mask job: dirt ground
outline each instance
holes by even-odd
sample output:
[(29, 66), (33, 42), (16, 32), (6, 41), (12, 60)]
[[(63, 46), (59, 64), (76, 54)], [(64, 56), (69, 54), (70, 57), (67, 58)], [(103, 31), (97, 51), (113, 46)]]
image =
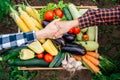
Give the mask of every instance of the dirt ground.
[[(40, 71), (39, 70), (40, 74), (36, 76), (33, 80), (91, 80), (91, 74), (89, 70), (84, 70), (75, 72), (75, 75), (72, 76), (69, 74), (70, 73), (64, 70), (59, 70), (61, 71)], [(101, 27), (99, 31), (102, 31), (100, 30), (104, 31), (104, 33), (99, 32), (99, 39), (98, 41), (100, 45), (100, 47), (99, 51), (102, 53), (104, 53), (104, 46), (108, 46), (113, 45), (108, 42), (118, 42), (119, 44), (120, 40), (120, 39), (116, 38), (118, 39), (114, 38), (115, 39), (114, 41), (112, 36), (111, 38), (111, 33), (105, 31), (107, 30), (110, 31), (108, 30), (112, 31), (113, 35), (114, 35), (120, 36), (120, 25), (118, 29), (118, 27), (116, 27), (113, 29), (111, 25), (109, 28), (105, 28), (104, 26), (103, 30)], [(107, 8), (114, 7), (120, 4), (120, 0), (117, 0), (117, 4), (112, 3), (110, 0), (97, 0), (97, 2), (92, 2), (92, 0), (64, 0), (64, 2), (69, 2), (74, 3), (74, 4), (79, 6), (81, 5), (85, 6), (83, 5), (90, 6), (98, 6), (98, 8)], [(18, 33), (17, 32), (18, 29), (16, 25), (11, 18), (8, 17), (10, 16), (6, 16), (6, 18), (5, 16), (2, 22), (0, 22), (0, 34), (14, 33)], [(29, 4), (33, 6), (44, 6), (50, 2), (57, 3), (58, 3), (59, 0), (28, 0)], [(16, 4), (24, 2), (24, 0), (11, 0), (12, 2)], [(111, 55), (112, 54), (116, 52), (117, 52), (116, 48), (114, 48), (110, 50)], [(57, 77), (57, 79), (52, 79), (55, 77)], [(106, 33), (107, 33), (109, 34), (106, 35)], [(104, 34), (105, 33), (105, 36)]]

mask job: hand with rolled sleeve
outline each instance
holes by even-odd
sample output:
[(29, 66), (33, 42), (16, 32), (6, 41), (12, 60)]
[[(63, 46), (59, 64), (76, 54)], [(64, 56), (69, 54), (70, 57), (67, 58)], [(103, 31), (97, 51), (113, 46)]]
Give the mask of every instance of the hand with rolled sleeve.
[(116, 8), (105, 9), (101, 9), (93, 10), (95, 9), (90, 9), (82, 16), (75, 20), (69, 21), (60, 21), (56, 22), (56, 26), (60, 27), (59, 28), (59, 32), (58, 30), (56, 34), (55, 33), (55, 38), (57, 38), (61, 37), (64, 33), (68, 32), (70, 28), (74, 27), (79, 26), (79, 28), (82, 28), (80, 29), (87, 27), (93, 26), (106, 25), (120, 25), (120, 7), (116, 7)]
[(24, 46), (25, 46), (25, 45), (37, 40), (45, 38), (53, 38), (55, 33), (57, 33), (58, 29), (55, 24), (56, 21), (59, 21), (59, 19), (53, 21), (43, 29), (37, 32), (33, 31), (29, 32), (23, 32), (19, 33), (7, 34), (0, 35), (0, 50), (11, 48), (15, 47)]

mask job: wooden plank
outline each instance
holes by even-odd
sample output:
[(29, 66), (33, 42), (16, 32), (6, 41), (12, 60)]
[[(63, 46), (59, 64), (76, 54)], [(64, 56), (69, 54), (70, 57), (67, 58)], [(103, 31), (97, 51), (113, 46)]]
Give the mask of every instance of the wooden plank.
[[(98, 7), (96, 6), (76, 6), (77, 8), (86, 9), (90, 9), (88, 8), (92, 9), (96, 9)], [(32, 6), (36, 9), (44, 8), (46, 6)]]
[[(27, 67), (18, 67), (18, 70), (65, 70), (61, 67), (53, 68), (49, 68), (37, 67), (29, 67), (31, 68)], [(88, 69), (85, 67), (81, 68), (84, 69)]]

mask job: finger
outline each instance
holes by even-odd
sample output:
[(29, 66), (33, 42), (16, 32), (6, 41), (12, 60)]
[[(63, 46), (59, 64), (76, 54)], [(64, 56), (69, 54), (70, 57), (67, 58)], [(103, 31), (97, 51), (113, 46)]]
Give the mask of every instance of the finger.
[(60, 18), (58, 19), (56, 19), (52, 21), (54, 23), (61, 20)]
[(59, 36), (51, 38), (54, 39), (61, 38), (63, 36), (61, 35)]
[(62, 35), (62, 31), (60, 30), (53, 36), (58, 37), (56, 36), (61, 36)]

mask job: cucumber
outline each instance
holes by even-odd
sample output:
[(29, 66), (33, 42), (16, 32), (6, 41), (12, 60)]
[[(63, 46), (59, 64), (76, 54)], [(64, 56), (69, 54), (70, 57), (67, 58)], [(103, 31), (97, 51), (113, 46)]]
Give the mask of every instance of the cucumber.
[(26, 60), (16, 59), (12, 59), (8, 61), (8, 64), (12, 66), (19, 66), (32, 67), (48, 67), (49, 65), (50, 64), (46, 62), (42, 59), (33, 58), (33, 59)]
[(63, 61), (65, 57), (65, 53), (62, 53), (61, 57), (54, 66), (57, 67), (59, 67), (62, 62)]
[(59, 62), (59, 60), (61, 57), (62, 53), (60, 51), (57, 56), (55, 56), (53, 60), (49, 65), (50, 68), (54, 67), (54, 65), (55, 65), (58, 60)]
[(67, 20), (73, 20), (73, 18), (68, 8), (69, 7), (63, 7), (62, 9), (65, 16)]
[(20, 51), (22, 51), (20, 50), (26, 47), (21, 47), (17, 48), (11, 49), (5, 52), (5, 55), (2, 56), (2, 61), (6, 61), (14, 57), (17, 57), (18, 56)]

